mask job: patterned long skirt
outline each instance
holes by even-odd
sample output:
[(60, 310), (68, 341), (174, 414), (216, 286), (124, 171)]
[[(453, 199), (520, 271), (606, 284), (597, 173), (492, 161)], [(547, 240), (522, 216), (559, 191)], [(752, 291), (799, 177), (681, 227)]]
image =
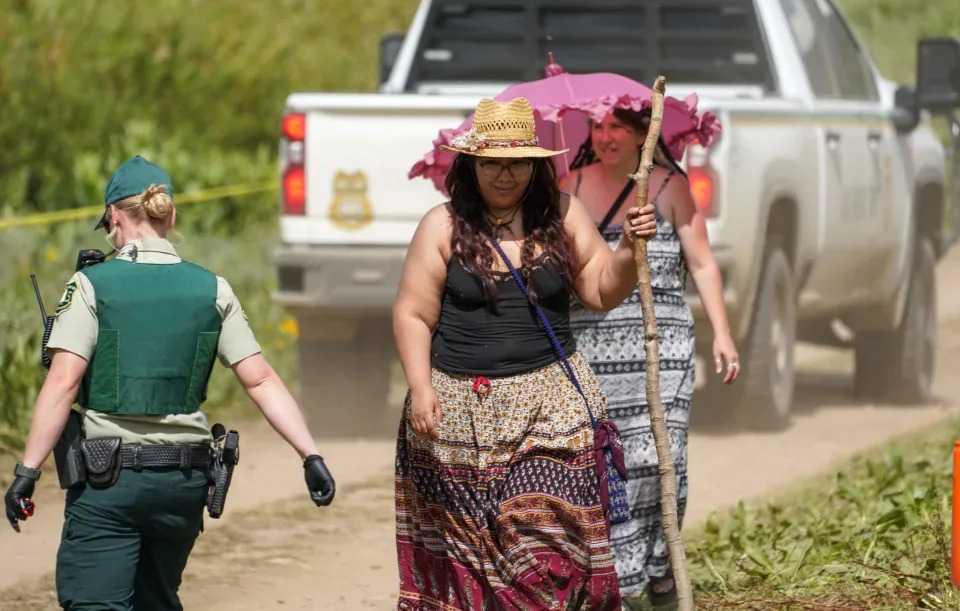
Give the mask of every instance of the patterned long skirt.
[[(599, 490), (593, 447), (593, 432), (584, 402), (559, 362), (515, 376), (492, 379), (488, 394), (475, 388), (474, 377), (433, 370), (431, 379), (444, 411), (437, 443), (415, 434), (409, 419), (410, 397), (408, 393), (398, 436), (395, 485), (397, 549), (400, 578), (399, 610), (619, 610), (621, 601)], [(605, 398), (587, 361), (576, 352), (569, 360), (597, 419), (604, 417)]]
[[(659, 464), (645, 391), (646, 363), (642, 312), (638, 290), (634, 291), (626, 300), (610, 312), (594, 312), (575, 305), (571, 309), (570, 325), (582, 354), (589, 360), (606, 397), (610, 416), (620, 430), (628, 470), (627, 493), (631, 511), (630, 519), (611, 528), (611, 542), (622, 595), (641, 595), (652, 579), (664, 578), (670, 568), (670, 559), (662, 523)], [(687, 449), (691, 402), (695, 386), (694, 352), (695, 348), (694, 319), (684, 294), (681, 244), (673, 226), (658, 215), (658, 233), (648, 244), (655, 317), (659, 335), (659, 389), (677, 482), (678, 523), (682, 527), (688, 498)], [(618, 224), (608, 229), (605, 236), (612, 249), (619, 242), (620, 228)]]

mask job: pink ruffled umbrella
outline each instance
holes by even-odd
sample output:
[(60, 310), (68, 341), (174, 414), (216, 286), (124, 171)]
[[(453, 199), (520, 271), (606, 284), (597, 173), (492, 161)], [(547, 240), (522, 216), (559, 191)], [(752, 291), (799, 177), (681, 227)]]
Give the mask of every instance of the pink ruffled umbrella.
[[(619, 108), (637, 111), (651, 107), (652, 92), (649, 87), (621, 75), (612, 73), (568, 74), (554, 61), (550, 54), (550, 64), (545, 68), (546, 78), (511, 86), (495, 97), (495, 101), (507, 101), (519, 97), (525, 97), (534, 108), (537, 135), (541, 146), (554, 149), (571, 149), (566, 153), (553, 158), (560, 178), (566, 173), (579, 147), (589, 135), (589, 121), (601, 121), (611, 110)], [(697, 113), (698, 96), (693, 94), (682, 100), (665, 96), (661, 136), (674, 159), (681, 159), (686, 146), (694, 140), (707, 147), (721, 128), (716, 116), (709, 112)], [(440, 150), (439, 145), (449, 145), (453, 138), (471, 128), (473, 119), (472, 113), (459, 127), (441, 130), (433, 143), (433, 149), (414, 165), (408, 174), (409, 178), (424, 177), (432, 180), (438, 190), (445, 193), (443, 183), (456, 153)]]

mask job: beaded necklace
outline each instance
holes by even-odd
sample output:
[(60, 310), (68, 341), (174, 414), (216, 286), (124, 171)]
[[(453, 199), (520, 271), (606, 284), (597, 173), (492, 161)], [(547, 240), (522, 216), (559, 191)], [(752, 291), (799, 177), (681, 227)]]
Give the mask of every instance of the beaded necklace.
[[(494, 227), (493, 231), (495, 239), (500, 240), (505, 225), (509, 230), (509, 226), (515, 217), (517, 212), (522, 205), (522, 201), (510, 212), (498, 217), (488, 212), (488, 216), (494, 216), (495, 220), (493, 223)], [(509, 219), (505, 221), (506, 216), (509, 215)]]

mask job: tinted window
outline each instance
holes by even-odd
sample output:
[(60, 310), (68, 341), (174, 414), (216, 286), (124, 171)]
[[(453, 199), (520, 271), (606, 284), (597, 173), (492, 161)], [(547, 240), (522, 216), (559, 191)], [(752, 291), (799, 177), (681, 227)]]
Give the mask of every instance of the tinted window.
[(878, 96), (875, 83), (865, 58), (860, 48), (847, 25), (828, 0), (815, 0), (825, 22), (827, 34), (832, 40), (835, 56), (838, 60), (839, 66), (841, 90), (844, 98), (870, 100), (876, 100)]
[(815, 95), (820, 98), (841, 98), (841, 89), (831, 55), (829, 41), (825, 35), (822, 16), (809, 0), (780, 0), (785, 15), (787, 19), (796, 45), (801, 55), (810, 85)]

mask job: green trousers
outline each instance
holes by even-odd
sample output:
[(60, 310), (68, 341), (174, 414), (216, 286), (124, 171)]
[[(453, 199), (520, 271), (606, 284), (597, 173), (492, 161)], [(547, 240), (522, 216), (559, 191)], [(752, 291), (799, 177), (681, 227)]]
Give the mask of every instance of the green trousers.
[(202, 529), (205, 496), (207, 483), (203, 469), (164, 468), (139, 470), (123, 469), (115, 486), (99, 490), (88, 485), (67, 491), (65, 515), (56, 568), (56, 585), (61, 608), (71, 611), (141, 611), (182, 610), (178, 595), (182, 574), (195, 541)]

